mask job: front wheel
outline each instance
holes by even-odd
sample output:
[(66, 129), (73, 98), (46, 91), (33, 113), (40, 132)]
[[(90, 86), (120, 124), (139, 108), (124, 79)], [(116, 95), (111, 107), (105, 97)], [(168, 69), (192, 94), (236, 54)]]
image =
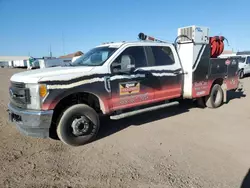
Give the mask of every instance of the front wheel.
[(224, 97), (224, 94), (222, 89), (220, 85), (219, 84), (215, 84), (215, 86), (214, 84), (211, 90), (210, 95), (205, 98), (206, 104), (207, 107), (210, 108), (217, 108), (222, 105)]
[(239, 79), (243, 79), (244, 77), (244, 70), (240, 70), (239, 75)]
[(78, 146), (83, 145), (90, 142), (91, 141), (95, 138), (98, 132), (100, 126), (98, 114), (95, 111), (95, 110), (88, 106), (84, 104), (78, 104), (70, 107), (64, 111), (58, 124), (57, 129), (57, 134), (60, 140), (64, 143), (71, 146)]

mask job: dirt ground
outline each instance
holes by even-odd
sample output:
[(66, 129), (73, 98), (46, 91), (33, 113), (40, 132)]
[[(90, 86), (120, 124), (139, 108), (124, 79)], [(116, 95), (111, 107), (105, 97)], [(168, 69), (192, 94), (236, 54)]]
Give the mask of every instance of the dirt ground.
[[(249, 183), (250, 175), (249, 171), (250, 165), (250, 97), (248, 93), (250, 89), (250, 78), (244, 78), (245, 95), (241, 94), (230, 94), (228, 103), (217, 109), (199, 109), (189, 102), (186, 102), (180, 106), (168, 108), (116, 121), (109, 121), (104, 124), (97, 140), (87, 145), (75, 148), (67, 146), (58, 141), (50, 139), (39, 139), (21, 135), (14, 126), (8, 123), (7, 107), (8, 99), (8, 89), (9, 79), (12, 74), (22, 70), (6, 69), (0, 69), (0, 183), (0, 187), (23, 188), (40, 187), (45, 188), (49, 187), (53, 188), (60, 187), (66, 188), (85, 187), (134, 187), (145, 188), (150, 187), (165, 188), (170, 187), (201, 188), (245, 188), (250, 187)], [(245, 183), (241, 185), (245, 177)]]

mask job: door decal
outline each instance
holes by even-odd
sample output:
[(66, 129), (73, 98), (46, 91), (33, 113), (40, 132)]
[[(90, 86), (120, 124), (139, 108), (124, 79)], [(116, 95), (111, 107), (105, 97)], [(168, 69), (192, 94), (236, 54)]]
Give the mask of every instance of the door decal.
[(119, 83), (120, 96), (121, 95), (128, 95), (135, 94), (140, 92), (140, 82), (136, 82), (137, 81), (133, 82), (129, 82)]

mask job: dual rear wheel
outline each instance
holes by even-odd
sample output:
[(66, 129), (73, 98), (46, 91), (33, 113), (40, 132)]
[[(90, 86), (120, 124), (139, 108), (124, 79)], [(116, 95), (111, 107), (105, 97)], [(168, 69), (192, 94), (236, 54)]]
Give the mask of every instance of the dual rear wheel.
[(239, 78), (239, 79), (243, 79), (244, 77), (244, 70), (243, 69), (238, 72)]
[(217, 108), (221, 106), (224, 100), (224, 95), (223, 90), (219, 84), (215, 84), (215, 86), (214, 84), (211, 90), (210, 95), (206, 96), (207, 97), (202, 97), (197, 99), (197, 102), (200, 107)]

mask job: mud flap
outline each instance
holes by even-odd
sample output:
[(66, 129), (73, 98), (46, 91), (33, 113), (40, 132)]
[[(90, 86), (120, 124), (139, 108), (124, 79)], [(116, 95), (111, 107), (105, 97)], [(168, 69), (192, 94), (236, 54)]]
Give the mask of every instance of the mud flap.
[(243, 83), (239, 81), (237, 89), (237, 91), (244, 91), (243, 87)]
[(223, 102), (226, 103), (227, 101), (227, 85), (226, 84), (222, 84), (221, 88), (222, 87), (224, 97), (222, 98), (224, 99)]

